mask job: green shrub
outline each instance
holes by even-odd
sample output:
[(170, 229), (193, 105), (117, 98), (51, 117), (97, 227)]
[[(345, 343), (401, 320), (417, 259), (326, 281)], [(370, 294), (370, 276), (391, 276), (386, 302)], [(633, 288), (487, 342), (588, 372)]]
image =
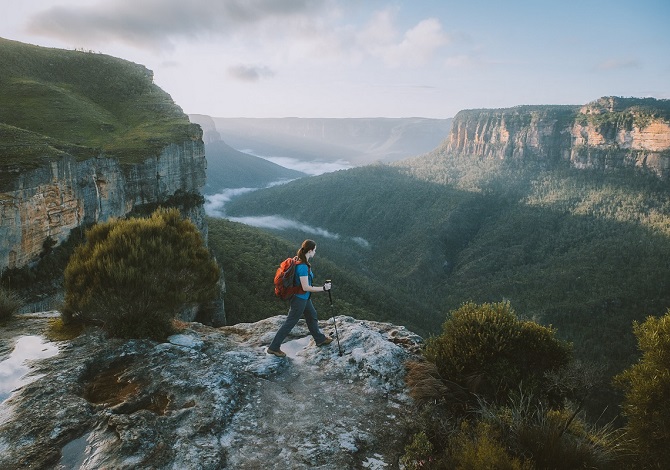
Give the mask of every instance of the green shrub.
[(626, 392), (622, 410), (628, 421), (626, 426), (627, 434), (634, 444), (634, 451), (639, 456), (640, 462), (645, 468), (661, 468), (670, 461), (670, 389), (670, 308), (662, 318), (650, 317), (642, 323), (635, 322), (633, 327), (642, 355), (641, 360), (614, 378), (616, 383)]
[(462, 424), (461, 431), (450, 439), (447, 463), (447, 468), (462, 470), (494, 469), (499, 470), (530, 470), (534, 468), (530, 462), (525, 462), (518, 458), (511, 456), (505, 448), (505, 443), (501, 442), (498, 436), (497, 430), (487, 423), (478, 422), (472, 427), (467, 421)]
[(22, 301), (20, 297), (14, 292), (4, 288), (0, 288), (0, 320), (4, 320), (9, 318), (18, 312), (22, 305)]
[(218, 266), (211, 257), (196, 227), (189, 220), (183, 220), (177, 209), (158, 209), (150, 218), (113, 221), (97, 225), (87, 231), (87, 242), (75, 250), (65, 271), (65, 305), (62, 318), (67, 322), (74, 319), (101, 324), (112, 336), (129, 337), (146, 337), (162, 340), (173, 331), (172, 322), (178, 312), (185, 304), (206, 301), (214, 297), (219, 276)]
[(80, 323), (71, 322), (67, 324), (64, 322), (62, 318), (53, 318), (49, 320), (47, 329), (45, 331), (45, 336), (51, 341), (60, 341), (71, 340), (79, 336), (84, 330), (84, 325)]
[(543, 400), (561, 401), (562, 397), (550, 397), (547, 373), (567, 366), (571, 360), (571, 345), (554, 338), (554, 330), (530, 321), (520, 321), (508, 302), (478, 305), (470, 301), (451, 313), (443, 326), (442, 334), (427, 341), (425, 357), (436, 366), (437, 372), (450, 390), (454, 391), (454, 384), (468, 390), (487, 402), (502, 404), (507, 401), (509, 393), (522, 387), (529, 394)]
[(484, 404), (477, 413), (477, 422), (491, 430), (503, 447), (513, 456), (526, 459), (533, 464), (533, 468), (571, 469), (580, 468), (614, 468), (621, 458), (622, 436), (620, 431), (614, 430), (609, 425), (601, 428), (585, 423), (570, 407), (559, 409), (551, 409), (529, 396), (516, 395), (505, 406), (488, 406)]
[(404, 455), (400, 459), (401, 462), (407, 470), (417, 470), (425, 467), (430, 460), (433, 453), (433, 447), (425, 432), (421, 431), (414, 435), (411, 443), (406, 446)]

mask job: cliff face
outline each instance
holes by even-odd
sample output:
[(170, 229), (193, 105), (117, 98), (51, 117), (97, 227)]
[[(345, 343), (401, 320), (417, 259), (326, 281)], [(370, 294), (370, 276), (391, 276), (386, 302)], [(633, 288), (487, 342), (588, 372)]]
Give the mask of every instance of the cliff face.
[(454, 119), (451, 132), (446, 144), (446, 152), (458, 155), (474, 155), (487, 158), (529, 160), (549, 164), (567, 160), (575, 168), (597, 168), (632, 167), (644, 168), (666, 179), (670, 174), (670, 123), (667, 100), (639, 99), (626, 99), (607, 97), (584, 106), (522, 106), (508, 109), (488, 110), (470, 110), (459, 112)]
[[(13, 187), (0, 194), (0, 239), (4, 241), (0, 247), (0, 268), (22, 267), (37, 260), (47, 244), (59, 243), (66, 239), (72, 229), (116, 217), (122, 217), (139, 205), (158, 203), (179, 192), (199, 194), (205, 184), (205, 156), (202, 139), (167, 146), (158, 157), (153, 157), (135, 165), (120, 165), (117, 159), (101, 157), (77, 162), (73, 157), (67, 156), (37, 169), (20, 174), (13, 182)], [(191, 217), (204, 230), (200, 206)]]

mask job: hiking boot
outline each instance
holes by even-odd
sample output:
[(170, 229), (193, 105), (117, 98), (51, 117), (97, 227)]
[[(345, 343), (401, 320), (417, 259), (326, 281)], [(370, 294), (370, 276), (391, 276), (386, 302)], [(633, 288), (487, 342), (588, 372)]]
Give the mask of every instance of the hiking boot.
[(317, 346), (324, 346), (329, 344), (334, 340), (330, 337), (326, 337), (326, 339), (322, 342), (317, 344)]
[(274, 355), (281, 358), (286, 356), (286, 354), (282, 351), (281, 350), (275, 351), (268, 348), (266, 350), (267, 355), (268, 354)]

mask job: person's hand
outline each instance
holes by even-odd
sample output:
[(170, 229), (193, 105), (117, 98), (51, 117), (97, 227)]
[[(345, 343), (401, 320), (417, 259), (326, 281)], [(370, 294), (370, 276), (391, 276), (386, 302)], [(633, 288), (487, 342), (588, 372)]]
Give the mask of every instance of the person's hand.
[(330, 282), (326, 282), (323, 286), (323, 290), (326, 291), (327, 291), (331, 290), (332, 286), (332, 283)]

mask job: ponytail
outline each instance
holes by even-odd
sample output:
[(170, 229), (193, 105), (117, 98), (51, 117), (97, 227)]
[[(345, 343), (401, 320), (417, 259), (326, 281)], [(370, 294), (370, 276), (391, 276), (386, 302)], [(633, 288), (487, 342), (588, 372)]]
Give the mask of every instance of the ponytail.
[(312, 267), (311, 266), (306, 257), (306, 253), (312, 250), (316, 247), (316, 243), (313, 240), (307, 239), (303, 241), (301, 246), (298, 250), (296, 255), (301, 262), (308, 265), (308, 267)]

